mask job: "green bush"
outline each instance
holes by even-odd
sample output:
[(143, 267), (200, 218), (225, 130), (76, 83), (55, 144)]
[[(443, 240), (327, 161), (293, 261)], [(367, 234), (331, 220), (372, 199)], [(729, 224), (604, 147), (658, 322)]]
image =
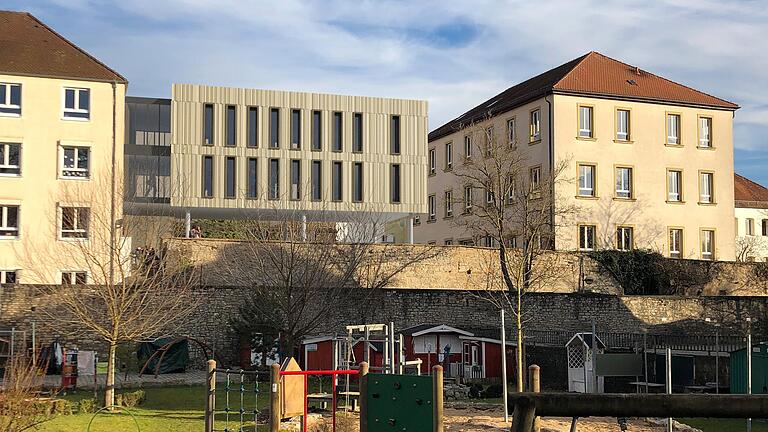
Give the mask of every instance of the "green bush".
[(144, 390), (137, 390), (132, 392), (119, 394), (115, 394), (116, 405), (128, 408), (132, 408), (141, 405), (146, 400), (146, 395)]
[(480, 398), (482, 394), (483, 390), (483, 386), (482, 385), (477, 383), (474, 383), (470, 385), (469, 393), (469, 397), (472, 398)]
[(99, 406), (95, 398), (88, 398), (80, 400), (78, 408), (78, 412), (81, 414), (94, 413), (97, 411)]
[(497, 398), (502, 397), (503, 393), (503, 386), (500, 384), (493, 384), (488, 386), (481, 394), (482, 398)]
[(57, 399), (52, 401), (52, 413), (56, 415), (69, 415), (73, 414), (73, 405), (71, 401), (61, 399)]

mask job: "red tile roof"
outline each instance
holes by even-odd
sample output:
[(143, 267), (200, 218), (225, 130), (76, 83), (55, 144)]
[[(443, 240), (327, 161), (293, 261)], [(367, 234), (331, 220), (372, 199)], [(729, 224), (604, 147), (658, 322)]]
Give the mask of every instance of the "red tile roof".
[(747, 208), (768, 208), (768, 188), (761, 185), (738, 174), (734, 174), (734, 195), (736, 207)]
[(37, 76), (98, 81), (116, 81), (120, 83), (128, 83), (124, 77), (60, 35), (29, 13), (24, 12), (0, 11), (0, 46), (0, 74)]
[(716, 109), (736, 110), (740, 107), (733, 103), (674, 82), (593, 51), (512, 87), (468, 111), (461, 116), (432, 131), (429, 136), (430, 141), (440, 138), (463, 128), (474, 122), (509, 111), (521, 105), (549, 94), (572, 94), (688, 106), (698, 106)]

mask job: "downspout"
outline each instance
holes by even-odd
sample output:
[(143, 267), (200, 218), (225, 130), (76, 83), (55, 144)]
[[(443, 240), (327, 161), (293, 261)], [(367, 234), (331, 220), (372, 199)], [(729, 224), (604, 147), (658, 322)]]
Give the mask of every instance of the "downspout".
[(112, 103), (112, 149), (111, 172), (110, 217), (110, 247), (109, 270), (109, 281), (110, 285), (114, 285), (115, 245), (116, 231), (116, 220), (115, 216), (116, 210), (116, 167), (117, 163), (116, 146), (116, 126), (117, 122), (116, 101), (116, 81), (112, 81), (112, 94), (113, 98)]
[[(554, 165), (554, 131), (553, 126), (554, 122), (553, 115), (553, 105), (548, 96), (545, 96), (545, 100), (548, 105), (548, 110), (549, 114), (548, 119), (548, 127), (549, 131), (548, 136), (549, 158), (549, 165), (550, 175), (553, 175)], [(550, 220), (552, 231), (551, 235), (552, 241), (551, 247), (554, 251), (555, 247), (556, 236), (555, 229), (555, 186), (553, 180), (550, 185), (550, 198), (552, 202), (550, 205)]]

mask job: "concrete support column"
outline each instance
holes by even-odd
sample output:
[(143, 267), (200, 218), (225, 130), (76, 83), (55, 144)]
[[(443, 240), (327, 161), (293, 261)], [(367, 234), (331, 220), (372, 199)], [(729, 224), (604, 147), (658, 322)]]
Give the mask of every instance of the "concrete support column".
[(407, 240), (408, 244), (413, 244), (414, 242), (414, 233), (413, 235), (414, 224), (413, 217), (409, 217), (408, 219), (407, 232)]
[(185, 238), (190, 238), (191, 236), (191, 215), (190, 211), (186, 211), (185, 218)]

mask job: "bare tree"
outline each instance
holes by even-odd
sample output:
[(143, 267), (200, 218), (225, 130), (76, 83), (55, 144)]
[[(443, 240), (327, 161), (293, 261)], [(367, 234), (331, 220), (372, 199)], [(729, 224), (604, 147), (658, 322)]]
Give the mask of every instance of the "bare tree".
[(766, 242), (763, 242), (761, 238), (753, 235), (737, 236), (736, 243), (736, 261), (743, 262), (754, 261), (756, 256), (760, 256), (766, 252)]
[[(41, 244), (27, 243), (20, 255), (41, 281), (49, 281), (61, 273), (60, 285), (39, 285), (40, 294), (47, 300), (41, 310), (53, 328), (72, 338), (85, 335), (98, 337), (108, 348), (108, 366), (104, 404), (109, 407), (114, 405), (116, 351), (119, 344), (141, 340), (172, 332), (185, 316), (194, 311), (198, 300), (192, 291), (197, 282), (194, 273), (182, 263), (170, 262), (162, 248), (133, 248), (127, 232), (158, 233), (166, 231), (149, 225), (168, 221), (143, 216), (138, 207), (131, 209), (132, 198), (125, 195), (123, 186), (112, 182), (110, 173), (96, 173), (86, 182), (70, 181), (51, 199), (51, 208), (56, 210), (47, 227), (54, 242)], [(114, 203), (127, 203), (125, 209), (133, 216), (124, 216)], [(161, 244), (163, 240), (158, 238), (152, 243)]]
[(559, 185), (569, 182), (564, 173), (568, 166), (568, 160), (556, 162), (553, 166), (535, 161), (510, 137), (486, 121), (467, 128), (469, 142), (465, 144), (465, 159), (453, 170), (457, 182), (463, 186), (463, 195), (459, 200), (465, 211), (453, 223), (464, 229), (483, 245), (497, 249), (497, 259), (490, 266), (497, 267), (502, 279), (489, 278), (487, 291), (482, 296), (500, 307), (510, 308), (515, 318), (517, 345), (517, 389), (522, 392), (524, 367), (522, 353), (525, 317), (523, 298), (526, 293), (544, 285), (560, 275), (562, 267), (558, 261), (565, 259), (562, 255), (551, 253), (557, 228), (567, 223), (576, 209), (556, 195)]
[(411, 266), (437, 255), (441, 249), (430, 246), (397, 245), (377, 243), (383, 228), (380, 212), (359, 211), (347, 214), (345, 223), (335, 223), (333, 211), (314, 211), (310, 222), (302, 222), (304, 213), (298, 210), (271, 210), (254, 219), (241, 221), (245, 238), (222, 252), (218, 270), (226, 274), (214, 277), (227, 283), (251, 288), (249, 295), (240, 313), (238, 329), (242, 332), (244, 322), (250, 323), (255, 333), (278, 336), (280, 355), (293, 357), (302, 338), (325, 326), (347, 323), (351, 315), (345, 311), (358, 309), (379, 288), (383, 287), (399, 273)]
[(44, 372), (31, 362), (29, 358), (17, 355), (10, 358), (5, 365), (5, 372), (0, 387), (0, 430), (8, 432), (20, 432), (33, 429), (52, 418), (52, 410), (42, 408), (44, 402), (36, 398), (35, 392), (42, 388), (43, 381), (42, 377)]

